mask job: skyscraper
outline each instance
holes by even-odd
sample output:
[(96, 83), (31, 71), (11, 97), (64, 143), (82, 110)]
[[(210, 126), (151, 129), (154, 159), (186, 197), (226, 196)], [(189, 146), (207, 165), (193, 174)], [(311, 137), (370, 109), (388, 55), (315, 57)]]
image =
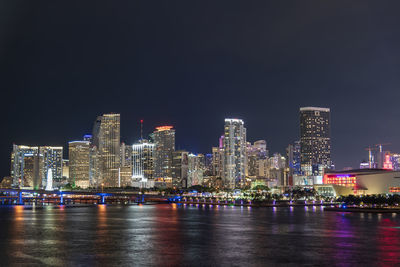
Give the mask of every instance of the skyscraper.
[(120, 183), (119, 182), (120, 154), (120, 114), (104, 114), (96, 119), (93, 129), (93, 145), (98, 148), (99, 157), (99, 161), (100, 179), (102, 184), (106, 187), (118, 187)]
[(253, 143), (255, 144), (253, 145), (250, 143), (247, 144), (247, 172), (249, 176), (256, 177), (266, 177), (266, 169), (268, 153), (267, 149), (267, 145), (265, 140), (259, 140)]
[(153, 143), (149, 143), (147, 140), (141, 139), (140, 143), (132, 145), (132, 158), (131, 162), (132, 166), (132, 179), (135, 186), (140, 187), (152, 187), (154, 184), (154, 152), (155, 146)]
[(162, 126), (156, 127), (156, 131), (152, 134), (155, 146), (155, 151), (154, 155), (155, 161), (154, 160), (155, 174), (155, 178), (161, 178), (165, 179), (166, 178), (170, 179), (172, 184), (172, 154), (175, 149), (175, 131), (172, 126)]
[(245, 183), (245, 175), (246, 153), (246, 129), (243, 120), (237, 119), (225, 119), (225, 123), (223, 143), (224, 153), (224, 183), (227, 188), (243, 187)]
[(202, 185), (203, 181), (204, 169), (205, 161), (204, 156), (205, 155), (201, 154), (196, 155), (192, 153), (188, 155), (188, 172), (187, 183), (187, 187), (190, 187), (196, 185)]
[(90, 185), (90, 141), (73, 141), (69, 143), (69, 183), (73, 186), (84, 188), (88, 188)]
[(172, 167), (172, 182), (173, 186), (178, 188), (183, 187), (187, 187), (188, 177), (188, 168), (189, 152), (181, 150), (177, 151), (173, 151)]
[[(59, 188), (62, 181), (62, 170), (63, 166), (62, 162), (63, 156), (63, 147), (45, 146), (41, 146), (39, 149), (40, 153), (43, 157), (43, 164), (42, 183), (42, 187), (48, 190), (54, 188), (52, 187)], [(51, 187), (49, 186), (51, 183)]]
[(40, 178), (39, 153), (39, 147), (33, 147), (13, 144), (13, 150), (11, 156), (11, 169), (12, 185), (15, 187), (23, 187), (33, 189), (33, 188), (38, 189), (41, 182)]
[(13, 150), (11, 156), (11, 175), (13, 178), (13, 186), (35, 189), (44, 188), (49, 184), (53, 187), (58, 187), (62, 179), (62, 162), (63, 148), (61, 147), (44, 146), (40, 147), (36, 146), (13, 145)]
[(330, 167), (331, 163), (330, 117), (330, 108), (310, 107), (302, 107), (300, 110), (300, 138), (301, 160), (301, 168), (305, 176), (318, 176), (323, 175), (324, 169)]

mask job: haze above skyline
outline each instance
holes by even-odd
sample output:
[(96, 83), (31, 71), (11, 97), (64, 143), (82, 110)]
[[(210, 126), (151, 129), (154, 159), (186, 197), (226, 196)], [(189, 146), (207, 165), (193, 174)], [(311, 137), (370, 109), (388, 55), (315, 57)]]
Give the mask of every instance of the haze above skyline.
[(223, 131), (224, 117), (235, 117), (244, 119), (248, 141), (267, 140), (270, 153), (277, 152), (283, 153), (288, 144), (299, 139), (299, 108), (303, 106), (329, 107), (331, 111), (332, 158), (338, 169), (349, 166), (357, 167), (360, 161), (367, 158), (365, 147), (379, 143), (392, 143), (385, 149), (400, 152), (399, 100), (400, 70), (400, 36), (398, 8), (400, 4), (392, 1), (254, 1), (245, 4), (241, 1), (161, 1), (156, 3), (144, 1), (72, 1), (64, 2), (42, 1), (0, 1), (0, 76), (2, 83), (1, 111), (4, 119), (1, 134), (0, 177), (9, 175), (11, 143), (31, 145), (63, 145), (65, 150), (68, 141), (81, 139), (84, 134), (90, 133), (96, 116), (111, 112), (121, 113), (122, 140), (131, 145), (140, 137), (140, 119), (144, 119), (144, 133), (149, 134), (155, 126), (170, 124), (176, 129), (177, 148), (197, 153), (210, 153)]

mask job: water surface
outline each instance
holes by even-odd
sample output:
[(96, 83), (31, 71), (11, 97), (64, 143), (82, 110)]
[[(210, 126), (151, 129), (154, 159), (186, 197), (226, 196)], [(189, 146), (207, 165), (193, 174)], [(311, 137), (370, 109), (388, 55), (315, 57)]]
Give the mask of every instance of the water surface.
[(381, 265), (400, 265), (400, 215), (324, 212), (321, 207), (269, 208), (258, 208), (215, 206), (211, 207), (190, 205), (162, 205), (118, 206), (103, 206), (68, 208), (51, 207), (28, 209), (20, 206), (14, 207), (0, 207), (0, 253), (1, 265), (8, 265), (97, 266), (142, 266), (146, 265), (163, 266), (207, 266), (318, 265), (360, 266)]

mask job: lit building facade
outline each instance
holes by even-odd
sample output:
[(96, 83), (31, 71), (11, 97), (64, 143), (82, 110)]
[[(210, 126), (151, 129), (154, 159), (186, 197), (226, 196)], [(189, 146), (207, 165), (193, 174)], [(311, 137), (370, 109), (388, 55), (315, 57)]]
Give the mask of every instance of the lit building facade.
[(331, 150), (330, 127), (330, 108), (310, 107), (302, 107), (300, 110), (300, 139), (301, 161), (301, 169), (305, 176), (322, 176), (324, 172), (324, 169), (331, 167)]
[(205, 166), (205, 159), (203, 154), (199, 154), (197, 155), (193, 154), (189, 154), (188, 157), (188, 170), (187, 187), (189, 187), (197, 185), (202, 185), (203, 183), (204, 174)]
[(35, 146), (13, 145), (13, 150), (11, 156), (11, 174), (13, 187), (36, 189), (43, 189), (47, 187), (50, 191), (53, 187), (57, 187), (62, 180), (62, 163), (63, 147), (44, 146), (41, 147)]
[(188, 164), (189, 152), (181, 150), (177, 151), (173, 151), (172, 165), (172, 183), (174, 187), (178, 188), (183, 187), (187, 187), (188, 181)]
[(100, 181), (97, 181), (105, 186), (103, 187), (118, 187), (120, 183), (119, 181), (120, 163), (120, 114), (104, 114), (96, 119), (93, 130), (93, 145), (97, 147), (98, 151), (99, 159), (99, 163)]
[(161, 126), (156, 128), (152, 135), (154, 142), (155, 146), (154, 157), (154, 162), (155, 172), (154, 174), (155, 178), (167, 179), (172, 181), (172, 154), (175, 150), (175, 131), (172, 126)]
[(100, 167), (101, 169), (101, 163), (100, 159), (101, 159), (98, 149), (98, 148), (91, 143), (90, 145), (89, 156), (89, 185), (90, 187), (99, 188), (103, 185), (100, 184), (102, 183), (101, 176), (101, 172)]
[(63, 159), (62, 162), (63, 170), (62, 168), (63, 180), (68, 181), (69, 179), (69, 160), (67, 159)]
[(132, 174), (131, 178), (134, 183), (134, 186), (139, 187), (144, 187), (146, 188), (154, 186), (154, 154), (155, 144), (154, 144), (142, 139), (140, 143), (132, 145), (132, 157), (131, 161), (132, 167)]
[(223, 177), (224, 167), (223, 169), (224, 156), (224, 152), (223, 147), (212, 147), (212, 175), (216, 177), (222, 178)]
[(225, 119), (224, 136), (223, 140), (224, 158), (224, 169), (223, 178), (225, 187), (232, 189), (236, 187), (240, 188), (244, 186), (245, 182), (246, 154), (246, 129), (243, 120), (237, 119)]
[(43, 164), (42, 183), (42, 187), (48, 190), (52, 190), (53, 188), (57, 188), (61, 187), (63, 174), (62, 175), (63, 166), (62, 162), (63, 158), (63, 147), (47, 146), (40, 146), (39, 149), (40, 153), (43, 157)]
[[(332, 185), (336, 186), (340, 188), (345, 188), (349, 189), (346, 195), (351, 194), (357, 195), (364, 194), (387, 194), (400, 193), (400, 173), (399, 171), (395, 171), (382, 169), (360, 169), (356, 170), (352, 170), (336, 172), (327, 172), (324, 176), (323, 181), (324, 185)], [(336, 195), (345, 195), (345, 193), (340, 193)]]
[(19, 145), (13, 145), (13, 150), (11, 154), (11, 168), (12, 186), (14, 187), (35, 189), (39, 189), (40, 183), (40, 166), (39, 164), (40, 160), (39, 149), (38, 147), (34, 147)]
[(73, 141), (68, 143), (69, 145), (69, 183), (73, 186), (84, 188), (88, 188), (90, 185), (90, 141)]
[(247, 148), (247, 168), (246, 168), (248, 176), (253, 177), (266, 177), (266, 167), (268, 155), (267, 144), (265, 140), (259, 140), (255, 142), (253, 143), (255, 144), (248, 143)]

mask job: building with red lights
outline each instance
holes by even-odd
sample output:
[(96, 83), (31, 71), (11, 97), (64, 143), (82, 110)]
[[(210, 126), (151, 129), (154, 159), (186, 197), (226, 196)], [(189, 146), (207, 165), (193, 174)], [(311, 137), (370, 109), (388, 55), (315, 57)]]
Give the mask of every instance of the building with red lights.
[[(333, 185), (340, 190), (341, 186), (346, 193), (344, 194), (353, 194), (357, 195), (364, 194), (385, 194), (400, 193), (400, 171), (393, 171), (389, 169), (356, 169), (358, 170), (353, 170), (337, 172), (333, 172), (325, 173), (323, 180), (323, 185)], [(343, 195), (344, 193), (337, 192), (337, 195)], [(351, 188), (351, 191), (347, 190)]]

